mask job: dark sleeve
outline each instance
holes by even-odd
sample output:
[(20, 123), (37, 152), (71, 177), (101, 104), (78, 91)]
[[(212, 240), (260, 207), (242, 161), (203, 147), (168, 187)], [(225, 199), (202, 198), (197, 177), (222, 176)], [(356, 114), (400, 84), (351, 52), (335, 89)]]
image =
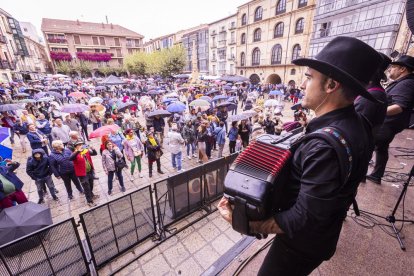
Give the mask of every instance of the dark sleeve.
[(91, 156), (96, 156), (97, 155), (97, 151), (94, 149), (89, 149), (89, 152)]
[(74, 161), (79, 153), (78, 151), (74, 151), (69, 158), (70, 161)]
[(50, 168), (55, 177), (59, 177), (60, 175), (57, 168), (57, 163), (55, 159), (56, 158), (51, 157), (50, 156), (49, 161)]
[(298, 166), (297, 170), (302, 171), (300, 179), (300, 190), (296, 202), (290, 209), (281, 212), (274, 215), (275, 220), (282, 230), (291, 238), (297, 233), (328, 221), (338, 212), (338, 208), (342, 205), (338, 196), (338, 191), (341, 186), (339, 164), (335, 150), (324, 141), (318, 139), (314, 139), (299, 148), (294, 157), (294, 166)]
[(26, 168), (26, 173), (34, 180), (36, 180), (36, 178), (33, 173), (33, 167), (30, 161), (28, 160)]
[(399, 106), (404, 109), (408, 108), (412, 108), (412, 107), (414, 100), (414, 80), (409, 80), (403, 81), (399, 83), (390, 91), (391, 97), (391, 101), (389, 105), (397, 104)]
[(12, 162), (8, 164), (7, 167), (8, 171), (10, 172), (14, 172), (20, 165), (20, 163), (18, 162)]

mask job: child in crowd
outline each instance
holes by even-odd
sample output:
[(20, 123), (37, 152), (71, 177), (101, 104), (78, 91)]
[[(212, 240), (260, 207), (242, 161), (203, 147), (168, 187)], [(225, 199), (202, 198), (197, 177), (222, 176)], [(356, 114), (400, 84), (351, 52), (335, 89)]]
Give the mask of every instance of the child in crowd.
[(242, 140), (240, 135), (238, 135), (236, 142), (235, 150), (236, 152), (240, 152), (242, 148)]

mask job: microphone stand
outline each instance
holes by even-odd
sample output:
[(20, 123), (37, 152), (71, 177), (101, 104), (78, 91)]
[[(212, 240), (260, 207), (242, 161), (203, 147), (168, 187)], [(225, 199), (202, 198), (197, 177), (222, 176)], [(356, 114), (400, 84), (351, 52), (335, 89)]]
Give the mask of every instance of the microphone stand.
[(405, 245), (400, 236), (400, 231), (396, 228), (395, 223), (398, 222), (407, 222), (414, 223), (414, 220), (407, 219), (401, 218), (403, 219), (397, 219), (395, 218), (395, 214), (402, 200), (405, 196), (410, 182), (412, 177), (414, 176), (414, 164), (409, 174), (408, 179), (404, 182), (402, 191), (397, 201), (391, 214), (385, 217), (376, 214), (361, 210), (360, 212), (369, 214), (378, 217), (385, 219), (388, 223), (390, 223), (402, 250), (405, 251), (406, 249)]

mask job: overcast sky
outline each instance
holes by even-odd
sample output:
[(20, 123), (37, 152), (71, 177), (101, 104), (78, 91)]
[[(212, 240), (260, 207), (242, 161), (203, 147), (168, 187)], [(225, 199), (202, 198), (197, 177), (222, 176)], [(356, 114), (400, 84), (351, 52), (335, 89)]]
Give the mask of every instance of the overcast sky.
[(147, 0), (117, 0), (113, 1), (105, 0), (70, 0), (66, 1), (52, 0), (0, 0), (0, 7), (9, 13), (19, 21), (30, 22), (36, 26), (39, 35), (41, 35), (40, 27), (42, 17), (59, 19), (87, 21), (100, 23), (105, 21), (105, 16), (107, 15), (110, 23), (117, 24), (130, 29), (145, 36), (144, 41), (154, 38), (205, 23), (210, 23), (233, 14), (237, 12), (237, 7), (249, 1), (247, 0)]

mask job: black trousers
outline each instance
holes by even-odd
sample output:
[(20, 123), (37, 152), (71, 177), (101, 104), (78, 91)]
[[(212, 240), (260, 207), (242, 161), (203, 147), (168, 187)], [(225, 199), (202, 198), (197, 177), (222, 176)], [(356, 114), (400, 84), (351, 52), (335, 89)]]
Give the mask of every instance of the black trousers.
[(79, 179), (84, 191), (85, 196), (88, 203), (92, 203), (93, 201), (93, 193), (94, 179), (94, 175), (92, 171), (88, 173), (87, 172), (86, 176), (80, 176)]
[(61, 176), (68, 194), (68, 196), (72, 196), (73, 194), (72, 188), (71, 185), (71, 181), (72, 181), (79, 192), (83, 192), (83, 189), (78, 178), (75, 174), (74, 171), (73, 173), (63, 174)]
[(235, 152), (236, 141), (229, 141), (229, 146), (230, 154), (236, 153)]
[(155, 160), (148, 160), (149, 168), (149, 173), (152, 173), (153, 169), (153, 163), (156, 162), (157, 168), (158, 173), (160, 170), (161, 172), (161, 167), (160, 160), (159, 158)]
[(89, 137), (87, 128), (87, 124), (85, 127), (85, 125), (81, 125), (81, 127), (83, 134), (84, 140), (88, 140), (89, 142)]
[(395, 136), (398, 132), (390, 128), (388, 125), (384, 124), (378, 131), (375, 138), (375, 150), (376, 156), (375, 165), (371, 175), (378, 178), (382, 178), (384, 174), (386, 166), (389, 156), (388, 152), (390, 143), (392, 142)]
[(313, 260), (305, 259), (290, 249), (276, 236), (276, 237), (269, 250), (263, 262), (258, 274), (260, 276), (265, 276), (269, 275), (276, 276), (303, 276), (308, 275), (324, 261), (322, 260)]

